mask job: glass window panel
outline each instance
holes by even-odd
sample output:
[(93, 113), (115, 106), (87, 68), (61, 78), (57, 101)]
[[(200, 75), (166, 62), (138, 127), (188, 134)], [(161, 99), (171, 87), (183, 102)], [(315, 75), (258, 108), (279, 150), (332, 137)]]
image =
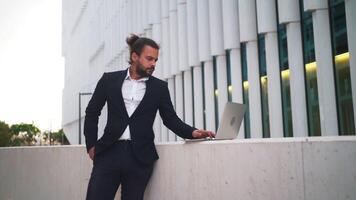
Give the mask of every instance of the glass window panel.
[(203, 121), (204, 129), (206, 129), (206, 110), (205, 95), (205, 77), (204, 62), (201, 62), (202, 72), (202, 86), (203, 100), (202, 98), (203, 102)]
[(194, 68), (192, 67), (190, 68), (191, 76), (191, 87), (192, 95), (191, 93), (192, 103), (192, 107), (193, 123), (194, 128), (195, 126), (195, 100), (194, 95), (195, 97), (194, 93), (195, 95), (194, 86)]
[[(181, 119), (185, 122), (186, 117), (185, 116), (185, 102), (186, 104), (185, 99), (185, 89), (184, 85), (185, 81), (184, 73), (182, 70), (181, 74), (182, 78), (182, 98), (181, 96), (183, 105), (182, 109), (183, 107), (183, 113), (182, 118), (184, 119)], [(177, 96), (176, 98), (178, 98)]]
[(214, 111), (215, 115), (215, 122), (216, 132), (218, 127), (219, 121), (218, 104), (218, 85), (217, 80), (218, 82), (217, 77), (217, 67), (216, 58), (217, 57), (213, 56), (213, 66), (214, 82), (214, 105), (215, 113)]
[(279, 24), (277, 33), (278, 33), (279, 56), (281, 75), (281, 86), (282, 102), (283, 108), (282, 106), (283, 122), (284, 136), (287, 137), (293, 137), (292, 120), (291, 100), (290, 95), (290, 85), (289, 72), (290, 74), (289, 67), (288, 58), (287, 39), (287, 35), (286, 28), (285, 24)]
[(345, 10), (345, 4), (343, 0), (330, 0), (329, 2), (330, 6), (329, 7), (332, 39), (334, 62), (335, 79), (336, 91), (337, 109), (338, 113), (339, 133), (341, 135), (355, 135), (355, 129), (353, 107), (351, 86), (350, 71), (349, 57), (347, 35), (346, 21)]
[(247, 56), (246, 47), (245, 43), (241, 43), (241, 55), (242, 73), (242, 78), (243, 84), (242, 82), (243, 90), (243, 102), (246, 106), (246, 110), (244, 118), (245, 136), (245, 138), (251, 138), (250, 130), (250, 126), (249, 107), (249, 89), (247, 65)]
[(269, 118), (268, 99), (268, 92), (267, 83), (268, 85), (267, 76), (266, 60), (265, 43), (265, 38), (263, 34), (259, 34), (258, 37), (258, 49), (259, 63), (260, 83), (261, 96), (262, 114), (263, 135), (264, 138), (269, 138), (270, 136)]
[(227, 86), (228, 92), (227, 90), (228, 94), (228, 101), (231, 102), (232, 100), (232, 92), (231, 75), (231, 67), (230, 54), (230, 50), (228, 50), (226, 51), (226, 55), (227, 71)]
[(303, 0), (300, 1), (301, 13), (302, 28), (303, 52), (303, 56), (305, 68), (306, 88), (307, 111), (308, 115), (308, 128), (309, 136), (321, 136), (320, 120), (319, 105), (318, 96), (317, 73), (317, 65), (315, 61), (315, 48), (313, 30), (313, 26), (312, 15), (311, 11), (304, 11), (303, 4)]

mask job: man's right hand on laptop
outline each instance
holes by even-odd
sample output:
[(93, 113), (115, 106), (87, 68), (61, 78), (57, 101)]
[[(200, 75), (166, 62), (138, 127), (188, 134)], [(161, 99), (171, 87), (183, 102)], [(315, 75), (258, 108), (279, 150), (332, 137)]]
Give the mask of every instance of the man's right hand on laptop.
[(193, 138), (197, 139), (204, 138), (213, 138), (215, 137), (215, 133), (211, 131), (203, 130), (194, 130), (192, 134)]

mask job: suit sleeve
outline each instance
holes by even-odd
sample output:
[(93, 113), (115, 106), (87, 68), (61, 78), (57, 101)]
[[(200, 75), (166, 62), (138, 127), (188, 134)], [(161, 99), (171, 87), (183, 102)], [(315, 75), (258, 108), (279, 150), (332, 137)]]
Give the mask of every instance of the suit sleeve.
[(85, 117), (84, 128), (84, 133), (86, 141), (86, 145), (87, 151), (96, 144), (97, 140), (98, 132), (98, 120), (102, 109), (105, 104), (107, 97), (105, 85), (105, 81), (106, 75), (105, 72), (98, 82), (95, 89), (93, 94), (89, 102), (85, 112), (86, 113)]
[(180, 137), (188, 139), (193, 139), (192, 134), (192, 132), (197, 129), (195, 128), (190, 126), (183, 122), (177, 115), (173, 107), (170, 96), (167, 83), (166, 82), (163, 88), (162, 95), (159, 107), (159, 112), (165, 126), (167, 127)]

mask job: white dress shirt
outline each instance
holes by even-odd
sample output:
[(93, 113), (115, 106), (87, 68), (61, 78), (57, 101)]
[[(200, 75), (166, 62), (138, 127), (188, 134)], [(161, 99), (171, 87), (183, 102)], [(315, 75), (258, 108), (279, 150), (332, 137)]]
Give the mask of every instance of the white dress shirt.
[[(131, 116), (138, 106), (143, 98), (144, 95), (146, 90), (146, 82), (149, 78), (147, 77), (136, 80), (132, 79), (129, 72), (128, 68), (127, 73), (122, 86), (122, 92), (123, 98), (128, 115)], [(122, 135), (119, 139), (120, 140), (130, 140), (131, 136), (129, 126), (127, 126), (123, 134)]]

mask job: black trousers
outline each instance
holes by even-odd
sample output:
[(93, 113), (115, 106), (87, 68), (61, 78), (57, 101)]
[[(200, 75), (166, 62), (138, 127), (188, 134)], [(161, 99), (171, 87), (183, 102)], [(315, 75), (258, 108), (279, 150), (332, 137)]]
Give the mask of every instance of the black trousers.
[(153, 170), (153, 164), (148, 165), (140, 163), (135, 157), (132, 150), (131, 141), (120, 141), (122, 140), (116, 142), (108, 149), (94, 156), (93, 167), (88, 186), (86, 200), (113, 200), (117, 191), (119, 186), (121, 185), (121, 200), (143, 200), (144, 192)]

